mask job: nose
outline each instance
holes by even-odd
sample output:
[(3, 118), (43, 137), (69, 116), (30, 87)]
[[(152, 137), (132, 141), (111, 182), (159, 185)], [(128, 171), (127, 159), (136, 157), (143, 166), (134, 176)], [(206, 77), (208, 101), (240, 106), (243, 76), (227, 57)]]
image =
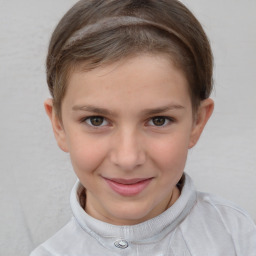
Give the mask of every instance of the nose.
[(125, 171), (131, 171), (144, 164), (144, 163), (146, 159), (146, 153), (143, 147), (142, 139), (140, 135), (134, 131), (127, 129), (117, 133), (112, 139), (112, 148), (111, 152), (110, 159), (113, 164), (117, 166), (121, 169)]

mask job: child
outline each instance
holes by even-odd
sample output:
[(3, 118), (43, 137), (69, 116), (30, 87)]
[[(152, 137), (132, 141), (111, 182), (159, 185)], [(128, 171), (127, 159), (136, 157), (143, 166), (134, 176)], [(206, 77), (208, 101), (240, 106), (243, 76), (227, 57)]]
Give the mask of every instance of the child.
[(188, 9), (177, 0), (81, 0), (63, 17), (52, 35), (47, 60), (47, 79), (52, 98), (45, 102), (45, 109), (51, 121), (58, 145), (64, 152), (69, 152), (74, 170), (79, 180), (74, 187), (71, 196), (71, 207), (74, 215), (70, 222), (55, 235), (32, 252), (31, 256), (61, 255), (74, 256), (154, 255), (200, 256), (251, 256), (256, 255), (256, 226), (244, 211), (224, 200), (195, 190), (191, 178), (183, 172), (188, 150), (196, 144), (213, 110), (213, 101), (209, 98), (212, 87), (212, 55), (208, 40), (200, 24)]

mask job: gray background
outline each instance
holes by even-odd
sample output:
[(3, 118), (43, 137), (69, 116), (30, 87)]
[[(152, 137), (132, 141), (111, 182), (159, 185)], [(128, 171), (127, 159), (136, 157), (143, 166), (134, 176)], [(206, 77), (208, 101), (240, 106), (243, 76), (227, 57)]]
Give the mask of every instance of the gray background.
[[(50, 35), (59, 19), (77, 1), (73, 0), (46, 0), (42, 1), (28, 0), (0, 0), (0, 148), (0, 255), (25, 256), (36, 246), (54, 233), (70, 219), (69, 198), (70, 189), (76, 180), (67, 154), (60, 151), (56, 146), (49, 122), (44, 112), (43, 102), (49, 95), (46, 84), (44, 64)], [(216, 104), (215, 111), (212, 118), (209, 122), (198, 145), (190, 151), (186, 170), (193, 178), (198, 189), (217, 194), (233, 201), (248, 211), (256, 221), (256, 82), (256, 0), (185, 0), (187, 4), (202, 23), (211, 41), (215, 58), (214, 80), (216, 88), (212, 96)]]

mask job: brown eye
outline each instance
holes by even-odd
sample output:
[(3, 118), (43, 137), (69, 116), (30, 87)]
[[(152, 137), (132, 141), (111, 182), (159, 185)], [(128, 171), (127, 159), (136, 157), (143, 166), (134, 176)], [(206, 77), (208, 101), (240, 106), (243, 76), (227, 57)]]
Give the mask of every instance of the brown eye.
[(169, 119), (165, 117), (159, 116), (155, 117), (153, 117), (150, 122), (152, 124), (150, 125), (159, 126), (164, 126), (168, 123)]
[(106, 122), (104, 118), (100, 116), (92, 116), (94, 117), (90, 117), (86, 119), (86, 121), (89, 125), (94, 126), (100, 126), (105, 125), (105, 121)]

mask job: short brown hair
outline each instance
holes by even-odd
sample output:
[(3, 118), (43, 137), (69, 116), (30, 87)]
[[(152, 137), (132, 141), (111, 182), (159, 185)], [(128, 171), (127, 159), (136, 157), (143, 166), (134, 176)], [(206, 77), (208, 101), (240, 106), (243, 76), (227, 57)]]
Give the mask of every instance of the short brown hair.
[(53, 104), (58, 116), (61, 118), (61, 103), (66, 91), (68, 80), (68, 76), (72, 70), (77, 67), (81, 67), (85, 70), (90, 70), (99, 66), (119, 60), (123, 58), (143, 53), (160, 54), (158, 53), (168, 54), (174, 62), (184, 73), (188, 80), (193, 110), (197, 109), (200, 101), (209, 97), (212, 89), (212, 79), (213, 59), (209, 41), (201, 25), (191, 12), (181, 3), (175, 0), (81, 0), (66, 13), (57, 26), (52, 35), (49, 47), (46, 66), (47, 68), (47, 80), (49, 89), (53, 98)]

